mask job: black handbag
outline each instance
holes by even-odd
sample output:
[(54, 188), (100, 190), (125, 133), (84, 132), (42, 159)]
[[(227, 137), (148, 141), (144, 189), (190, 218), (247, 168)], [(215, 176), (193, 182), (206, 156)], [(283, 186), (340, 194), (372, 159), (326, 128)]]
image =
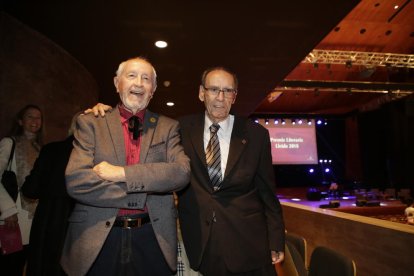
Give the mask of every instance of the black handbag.
[(17, 178), (15, 172), (11, 170), (12, 161), (14, 154), (15, 144), (15, 140), (11, 137), (13, 143), (9, 159), (7, 168), (3, 171), (1, 182), (8, 193), (15, 202), (17, 200), (18, 192)]

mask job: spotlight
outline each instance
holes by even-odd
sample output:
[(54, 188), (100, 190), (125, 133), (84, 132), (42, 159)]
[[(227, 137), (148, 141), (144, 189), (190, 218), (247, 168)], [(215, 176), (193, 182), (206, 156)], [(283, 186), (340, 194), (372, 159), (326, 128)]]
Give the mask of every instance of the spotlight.
[(285, 119), (282, 119), (281, 121), (282, 125), (285, 125), (286, 123)]
[(309, 173), (312, 173), (310, 174), (314, 173), (314, 169), (312, 168), (310, 168), (309, 171)]
[(329, 167), (328, 169), (327, 167), (325, 170), (325, 173), (329, 173), (330, 171)]
[(321, 125), (322, 124), (322, 120), (318, 119), (317, 121), (317, 125)]
[(301, 119), (300, 120), (299, 118), (298, 123), (300, 126), (303, 122), (303, 120)]
[(275, 125), (279, 124), (279, 120), (278, 119), (274, 119), (274, 123)]
[(154, 43), (156, 47), (160, 48), (164, 48), (168, 46), (168, 43), (165, 41), (160, 40), (158, 41), (157, 41)]
[(307, 119), (307, 123), (308, 125), (312, 125), (312, 120), (311, 119)]
[(292, 126), (293, 125), (297, 124), (296, 123), (296, 119), (291, 119)]
[(255, 123), (259, 123), (259, 120), (257, 119), (254, 120)]
[(321, 163), (323, 163), (323, 160), (321, 159), (318, 161)]
[(324, 122), (324, 125), (327, 125), (328, 123), (326, 119)]
[(265, 124), (268, 125), (269, 124), (269, 120), (267, 119), (265, 119)]

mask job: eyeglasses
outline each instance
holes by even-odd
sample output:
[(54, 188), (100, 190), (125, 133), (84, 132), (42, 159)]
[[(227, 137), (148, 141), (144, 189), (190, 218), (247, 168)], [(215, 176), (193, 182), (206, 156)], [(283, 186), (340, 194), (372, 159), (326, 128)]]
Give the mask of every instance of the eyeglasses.
[(237, 92), (237, 90), (233, 88), (223, 88), (221, 89), (217, 87), (206, 87), (203, 85), (204, 90), (206, 90), (214, 96), (218, 96), (220, 92), (223, 92), (225, 98), (234, 98), (234, 97)]

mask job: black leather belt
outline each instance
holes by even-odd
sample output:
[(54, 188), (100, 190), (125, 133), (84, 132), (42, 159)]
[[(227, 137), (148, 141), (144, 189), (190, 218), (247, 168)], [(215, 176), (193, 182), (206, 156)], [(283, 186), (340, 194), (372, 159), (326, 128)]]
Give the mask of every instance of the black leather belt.
[(150, 218), (147, 214), (146, 216), (140, 217), (117, 217), (113, 224), (114, 227), (120, 227), (128, 229), (131, 228), (137, 228), (141, 227), (146, 224), (151, 223)]

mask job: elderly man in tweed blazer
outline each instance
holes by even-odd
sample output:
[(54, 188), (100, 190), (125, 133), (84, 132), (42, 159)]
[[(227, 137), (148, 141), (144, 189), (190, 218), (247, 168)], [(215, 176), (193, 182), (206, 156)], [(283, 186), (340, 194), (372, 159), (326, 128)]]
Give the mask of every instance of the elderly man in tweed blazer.
[(173, 192), (182, 189), (189, 181), (190, 167), (188, 158), (184, 153), (180, 140), (178, 122), (150, 111), (146, 108), (156, 89), (156, 74), (152, 65), (144, 58), (133, 58), (120, 64), (114, 82), (122, 102), (104, 117), (97, 118), (90, 114), (78, 117), (73, 150), (66, 171), (67, 188), (69, 194), (78, 201), (69, 220), (69, 227), (61, 261), (62, 266), (68, 275), (170, 275), (176, 268), (177, 252), (176, 223), (177, 213), (174, 205)]

